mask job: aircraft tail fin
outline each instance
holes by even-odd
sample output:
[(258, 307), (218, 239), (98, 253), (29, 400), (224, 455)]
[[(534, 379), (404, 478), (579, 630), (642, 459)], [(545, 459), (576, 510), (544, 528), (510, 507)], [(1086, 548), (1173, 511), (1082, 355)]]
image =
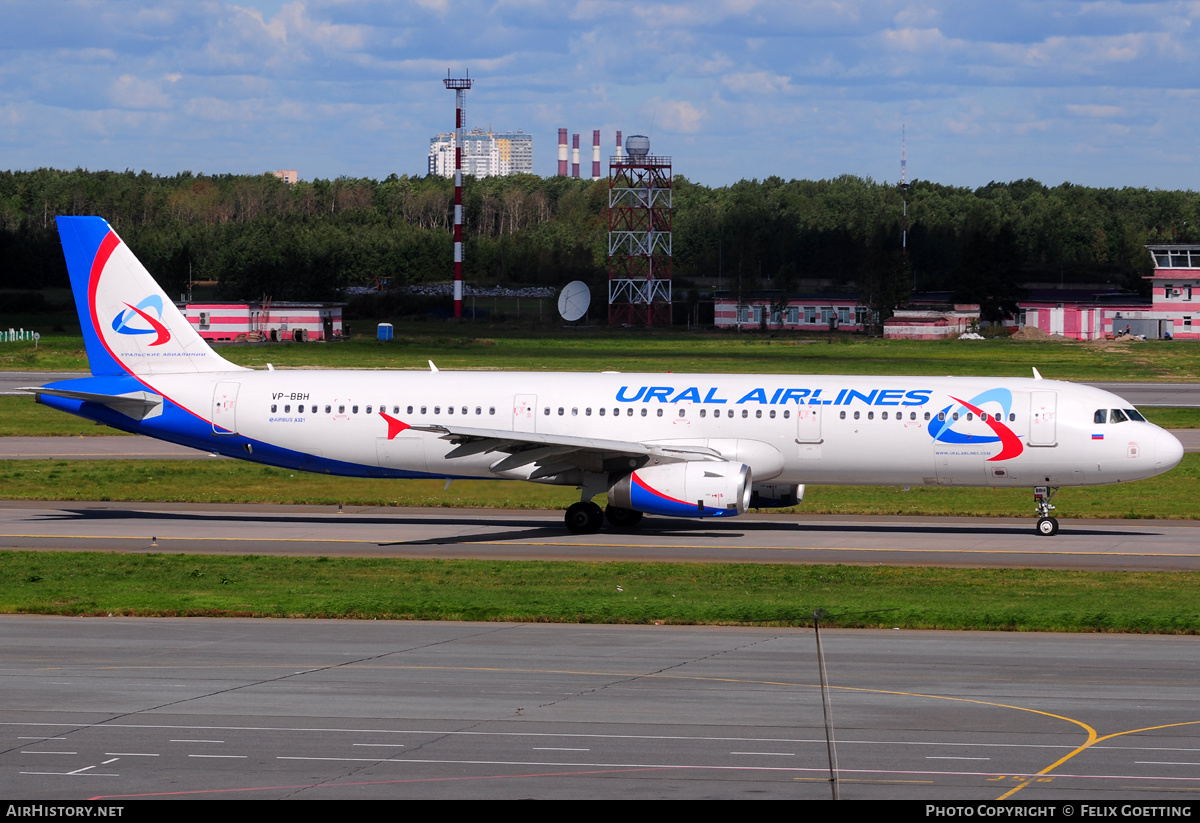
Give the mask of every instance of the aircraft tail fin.
[(57, 217), (57, 223), (84, 338), (90, 369), (95, 376), (143, 375), (238, 371), (242, 368), (230, 363), (213, 351), (104, 219), (97, 217)]

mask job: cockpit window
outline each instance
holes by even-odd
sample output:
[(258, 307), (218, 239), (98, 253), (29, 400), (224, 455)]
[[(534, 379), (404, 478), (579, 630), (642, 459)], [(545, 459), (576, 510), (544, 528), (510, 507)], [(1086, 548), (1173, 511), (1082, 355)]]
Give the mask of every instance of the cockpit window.
[(1094, 414), (1094, 424), (1105, 424), (1107, 421), (1107, 409), (1097, 409)]
[(1129, 418), (1130, 420), (1142, 422), (1146, 422), (1144, 417), (1137, 410), (1133, 409), (1124, 409), (1125, 413)]
[(1113, 424), (1127, 421), (1128, 419), (1124, 413), (1119, 409), (1113, 409), (1111, 412), (1111, 417), (1110, 419)]

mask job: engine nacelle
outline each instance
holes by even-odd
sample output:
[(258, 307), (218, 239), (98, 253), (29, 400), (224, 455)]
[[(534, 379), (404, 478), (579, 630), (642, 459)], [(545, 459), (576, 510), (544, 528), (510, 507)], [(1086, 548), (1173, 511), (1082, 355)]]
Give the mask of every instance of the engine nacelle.
[(797, 485), (781, 484), (756, 484), (752, 485), (751, 508), (781, 508), (799, 505), (803, 499), (805, 486), (801, 484)]
[(683, 517), (728, 517), (744, 513), (749, 506), (752, 481), (750, 468), (742, 463), (696, 461), (646, 467), (637, 470), (617, 482), (608, 492), (608, 503), (623, 508), (659, 515)]

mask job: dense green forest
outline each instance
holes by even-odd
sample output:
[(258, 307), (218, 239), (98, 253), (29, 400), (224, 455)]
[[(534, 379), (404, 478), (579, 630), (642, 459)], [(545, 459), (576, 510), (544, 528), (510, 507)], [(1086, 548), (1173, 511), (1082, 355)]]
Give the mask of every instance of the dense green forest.
[[(847, 175), (830, 180), (752, 180), (712, 189), (676, 176), (673, 219), (674, 277), (683, 288), (696, 278), (720, 277), (725, 288), (790, 288), (803, 281), (822, 280), (830, 290), (858, 288), (886, 305), (903, 299), (914, 280), (920, 290), (950, 290), (960, 299), (1003, 309), (1028, 281), (1111, 283), (1114, 288), (1139, 289), (1151, 264), (1144, 243), (1189, 241), (1196, 238), (1200, 195), (1191, 191), (1089, 188), (1065, 183), (1052, 188), (1032, 180), (990, 184), (974, 190), (914, 180), (908, 194), (908, 260), (900, 256), (902, 198), (900, 187)], [(222, 295), (233, 298), (330, 299), (342, 288), (388, 275), (398, 285), (450, 279), (453, 187), (447, 179), (402, 177), (302, 181), (290, 187), (272, 175), (250, 176), (42, 170), (0, 173), (0, 288), (34, 289), (67, 285), (53, 217), (96, 213), (108, 219), (170, 293), (182, 292), (189, 278), (219, 281)], [(607, 182), (524, 175), (465, 182), (465, 275), (469, 283), (558, 285), (577, 278), (596, 284), (606, 276)]]

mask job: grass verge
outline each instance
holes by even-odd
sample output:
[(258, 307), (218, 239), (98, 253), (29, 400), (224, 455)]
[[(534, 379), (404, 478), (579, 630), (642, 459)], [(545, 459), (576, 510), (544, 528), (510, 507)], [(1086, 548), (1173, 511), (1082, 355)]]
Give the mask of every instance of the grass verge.
[[(426, 369), (430, 358), (442, 369), (474, 369), (595, 372), (599, 371), (709, 373), (957, 375), (1030, 377), (1034, 366), (1048, 379), (1083, 381), (1186, 381), (1200, 379), (1200, 341), (1091, 344), (1061, 340), (1033, 342), (1007, 339), (928, 341), (885, 340), (842, 334), (745, 333), (671, 329), (614, 330), (607, 327), (563, 329), (549, 323), (535, 333), (491, 327), (483, 323), (415, 324), (398, 326), (398, 339), (389, 343), (360, 338), (336, 344), (256, 344), (221, 346), (220, 355), (239, 365), (263, 369), (268, 362), (279, 368)], [(0, 347), (0, 370), (80, 370), (88, 368), (80, 336), (54, 335), (42, 338), (37, 349), (21, 343)]]
[[(1036, 570), (992, 570), (835, 566), (428, 560), (32, 552), (0, 552), (0, 612), (69, 615), (195, 616), (454, 620), (650, 624), (805, 624), (818, 607), (834, 613), (827, 625), (874, 628), (1195, 634), (1200, 632), (1200, 610), (1194, 596), (1200, 573), (1097, 573)], [(874, 613), (837, 619), (837, 613)]]

